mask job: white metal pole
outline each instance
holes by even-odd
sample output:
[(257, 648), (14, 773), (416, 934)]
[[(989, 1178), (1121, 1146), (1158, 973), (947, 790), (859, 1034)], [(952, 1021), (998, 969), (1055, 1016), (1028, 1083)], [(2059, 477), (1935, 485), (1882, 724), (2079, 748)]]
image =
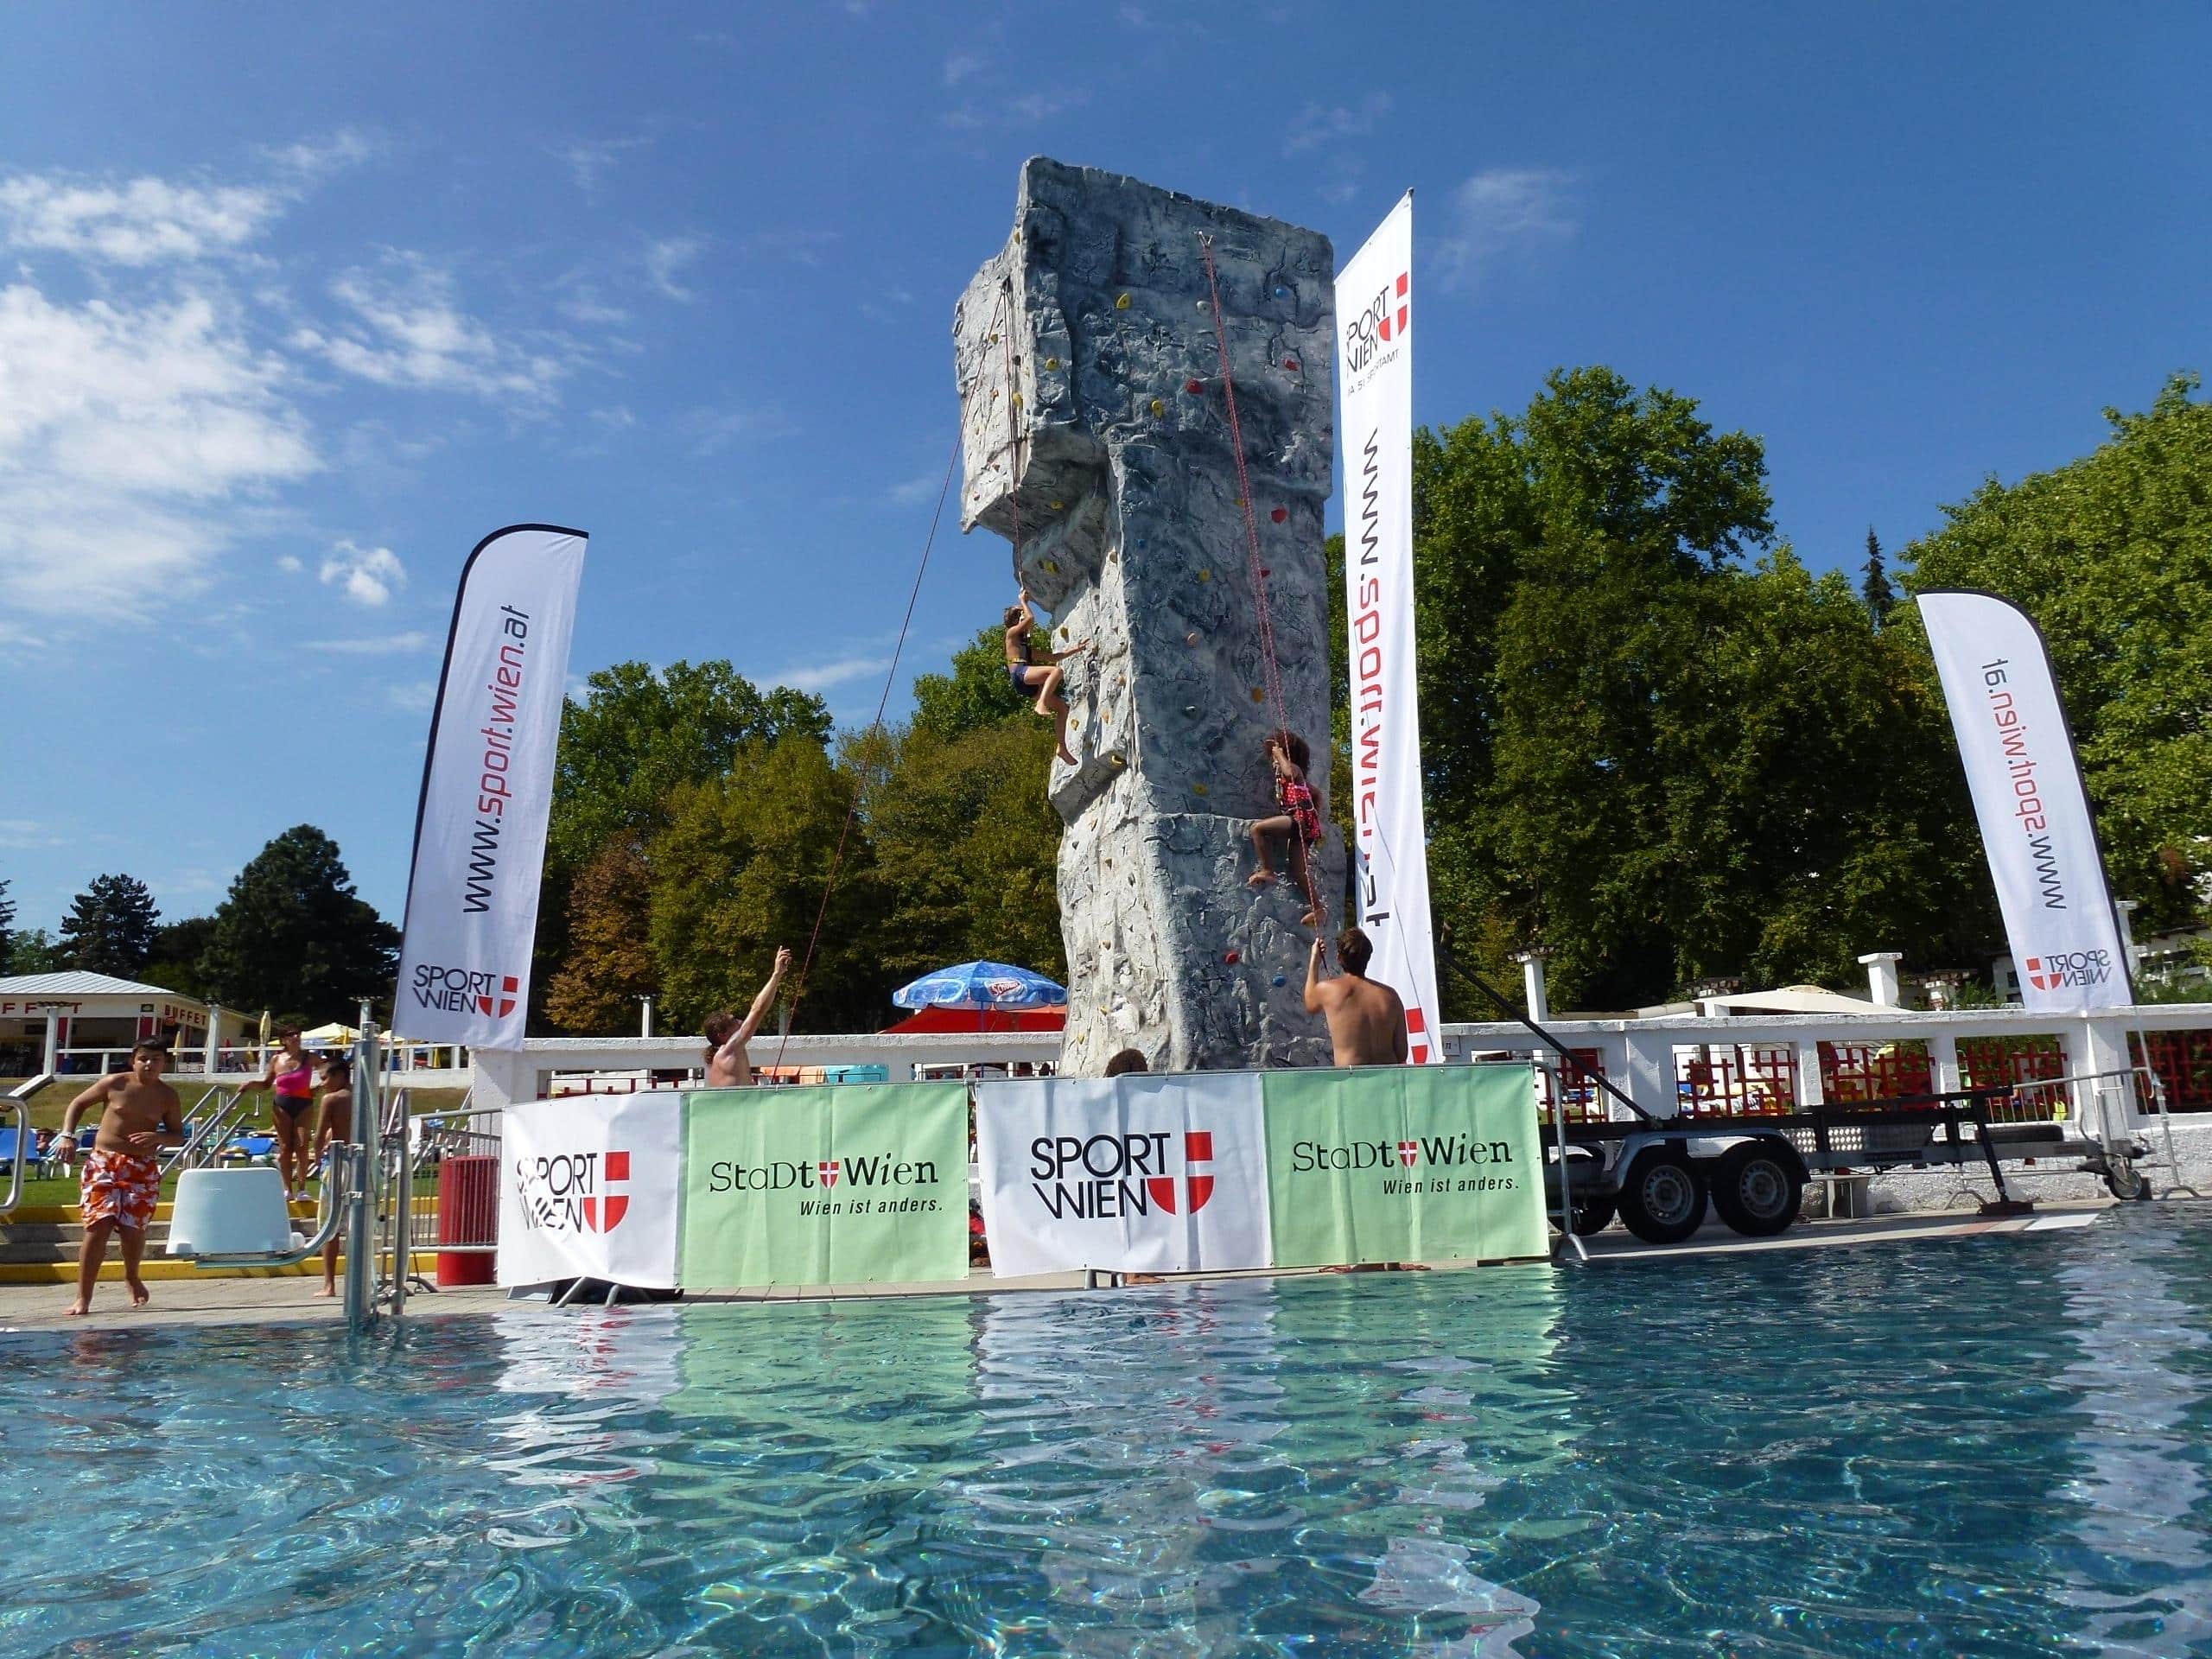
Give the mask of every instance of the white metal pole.
[(349, 1329), (364, 1332), (374, 1322), (372, 1206), (373, 1173), (372, 1149), (378, 1129), (378, 1069), (377, 1062), (377, 1040), (368, 1001), (363, 999), (358, 1012), (359, 1037), (354, 1053), (353, 1134), (349, 1151), (353, 1178), (347, 1195), (346, 1305)]

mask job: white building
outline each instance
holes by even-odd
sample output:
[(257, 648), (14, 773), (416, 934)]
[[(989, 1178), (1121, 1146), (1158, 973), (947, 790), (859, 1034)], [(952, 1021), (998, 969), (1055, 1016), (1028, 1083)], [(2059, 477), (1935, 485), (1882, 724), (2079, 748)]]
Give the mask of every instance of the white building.
[(26, 1077), (47, 1071), (95, 1074), (120, 1068), (133, 1045), (149, 1035), (169, 1037), (181, 1068), (198, 1069), (208, 1050), (211, 1022), (218, 1027), (217, 1041), (226, 1047), (247, 1039), (245, 1017), (160, 987), (92, 972), (70, 971), (0, 978), (0, 1076)]

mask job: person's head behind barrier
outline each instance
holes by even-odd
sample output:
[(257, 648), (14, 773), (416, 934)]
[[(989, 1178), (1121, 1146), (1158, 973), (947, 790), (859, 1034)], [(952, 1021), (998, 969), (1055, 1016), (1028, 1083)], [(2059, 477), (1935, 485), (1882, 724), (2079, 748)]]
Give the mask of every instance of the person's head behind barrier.
[(1358, 926), (1349, 926), (1338, 934), (1335, 944), (1338, 957), (1346, 972), (1363, 977), (1373, 952), (1372, 942)]
[(1106, 1063), (1103, 1075), (1109, 1078), (1128, 1073), (1140, 1073), (1149, 1072), (1147, 1059), (1142, 1052), (1134, 1048), (1126, 1048), (1113, 1055)]
[(711, 1061), (715, 1054), (737, 1029), (741, 1022), (738, 1015), (732, 1010), (717, 1011), (708, 1018), (703, 1027), (703, 1034), (708, 1046), (707, 1058)]

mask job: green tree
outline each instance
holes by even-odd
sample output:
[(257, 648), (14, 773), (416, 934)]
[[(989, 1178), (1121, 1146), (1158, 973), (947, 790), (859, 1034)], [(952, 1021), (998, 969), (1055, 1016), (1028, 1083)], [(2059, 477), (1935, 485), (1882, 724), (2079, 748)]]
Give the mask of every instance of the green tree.
[[(744, 1005), (769, 971), (776, 947), (787, 944), (803, 965), (853, 797), (851, 777), (834, 766), (820, 742), (809, 734), (745, 746), (727, 773), (710, 781), (679, 785), (671, 799), (669, 825), (652, 842), (651, 942), (656, 973), (670, 1023), (696, 1027), (715, 1008)], [(882, 976), (873, 936), (881, 911), (866, 836), (856, 830), (849, 840), (813, 963), (785, 994), (798, 1003), (796, 1028), (824, 1032), (874, 1027)]]
[(22, 976), (64, 971), (73, 965), (63, 943), (42, 928), (15, 931), (10, 938), (9, 973)]
[(1872, 620), (1878, 630), (1885, 625), (1897, 601), (1895, 591), (1887, 575), (1884, 555), (1873, 527), (1870, 525), (1866, 542), (1867, 556), (1863, 567), (1863, 580), (1860, 594)]
[(2204, 913), (2201, 882), (2212, 866), (2212, 405), (2196, 397), (2197, 376), (2172, 376), (2145, 413), (2105, 412), (2113, 436), (2089, 456), (2007, 486), (1992, 478), (1964, 502), (1946, 508), (1947, 526), (1907, 548), (1909, 591), (1949, 586), (1990, 590), (2021, 605), (2046, 639), (2099, 821), (2115, 894), (2141, 901), (2137, 926), (2173, 926)]
[(212, 995), (200, 963), (214, 937), (215, 919), (210, 916), (185, 918), (158, 928), (154, 936), (149, 960), (140, 976), (148, 982), (170, 988), (198, 1000), (211, 1000)]
[(975, 639), (955, 652), (950, 674), (923, 673), (912, 683), (916, 709), (912, 725), (916, 731), (945, 742), (1005, 721), (1011, 714), (1027, 711), (1034, 699), (1020, 697), (1011, 688), (1003, 647), (1003, 629), (993, 624), (980, 630)]
[(137, 977), (149, 959), (160, 913), (145, 884), (126, 874), (104, 874), (95, 878), (87, 889), (75, 896), (60, 929), (60, 939), (73, 968), (127, 978)]
[(9, 895), (9, 880), (0, 877), (0, 963), (10, 960), (11, 931), (16, 912), (15, 902)]
[(358, 896), (335, 842), (318, 828), (302, 823), (273, 838), (240, 872), (213, 918), (213, 925), (201, 962), (208, 987), (219, 1001), (236, 1008), (265, 1007), (311, 1024), (340, 1019), (351, 1023), (362, 997), (389, 1010), (400, 933)]
[(948, 740), (918, 725), (902, 736), (888, 765), (871, 779), (864, 802), (884, 909), (871, 941), (880, 966), (885, 1011), (890, 989), (931, 969), (974, 957), (1010, 961), (1060, 980), (1066, 976), (1057, 889), (1057, 857), (1062, 825), (1046, 792), (1054, 740), (1051, 724), (1023, 714), (972, 728)]
[(570, 889), (568, 923), (569, 950), (546, 991), (545, 1010), (550, 1020), (564, 1031), (578, 1034), (617, 1035), (636, 1028), (639, 998), (655, 993), (658, 980), (651, 947), (652, 899), (651, 866), (643, 836), (620, 831), (578, 872)]
[(666, 822), (666, 804), (678, 786), (716, 779), (728, 771), (741, 747), (798, 735), (826, 743), (832, 722), (820, 697), (780, 687), (764, 694), (722, 659), (696, 664), (680, 661), (658, 672), (645, 662), (624, 662), (589, 675), (585, 699), (564, 706), (548, 842), (549, 863), (580, 868), (619, 830), (652, 833)]

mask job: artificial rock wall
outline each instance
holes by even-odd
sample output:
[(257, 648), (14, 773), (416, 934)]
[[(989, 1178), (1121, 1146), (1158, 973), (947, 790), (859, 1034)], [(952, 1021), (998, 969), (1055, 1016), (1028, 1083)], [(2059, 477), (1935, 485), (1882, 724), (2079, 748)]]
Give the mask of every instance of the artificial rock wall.
[[(1015, 578), (1055, 620), (1054, 647), (1089, 639), (1092, 648), (1066, 664), (1072, 766), (1055, 761), (1049, 788), (1065, 823), (1058, 883), (1071, 983), (1063, 1070), (1092, 1075), (1121, 1047), (1141, 1048), (1156, 1070), (1328, 1064), (1326, 1029), (1301, 1006), (1310, 931), (1298, 925), (1306, 900), (1287, 879), (1255, 893), (1249, 823), (1276, 810), (1262, 743), (1272, 724), (1255, 584), (1265, 582), (1287, 720), (1311, 744), (1315, 788), (1328, 788), (1330, 716), (1323, 509), (1332, 482), (1332, 247), (1321, 234), (1160, 189), (1127, 177), (1034, 158), (1024, 166), (1012, 238), (970, 283), (954, 327), (964, 444), (963, 529), (983, 524), (1014, 543)], [(1211, 236), (1260, 549), (1261, 573), (1252, 570), (1200, 234)], [(1340, 925), (1344, 849), (1332, 829), (1313, 864), (1331, 925)]]

